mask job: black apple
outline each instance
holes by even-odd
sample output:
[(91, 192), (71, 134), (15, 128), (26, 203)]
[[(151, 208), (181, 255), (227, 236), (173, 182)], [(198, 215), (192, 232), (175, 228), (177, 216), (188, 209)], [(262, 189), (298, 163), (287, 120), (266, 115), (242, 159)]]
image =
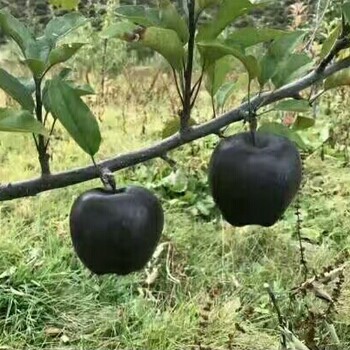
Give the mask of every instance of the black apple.
[(302, 176), (302, 166), (299, 152), (292, 142), (284, 137), (262, 132), (256, 132), (254, 139), (250, 132), (242, 132), (221, 140), (213, 152), (209, 166), (209, 184), (214, 201), (221, 212), (225, 220), (234, 226), (257, 225), (268, 227), (276, 223), (290, 204), (300, 187)]
[(134, 186), (112, 191), (96, 188), (83, 193), (76, 199), (71, 209), (70, 218), (70, 225), (71, 237), (75, 251), (82, 262), (89, 270), (98, 275), (109, 274), (125, 275), (142, 269), (151, 258), (158, 244), (164, 225), (164, 215), (162, 207), (159, 201), (150, 191), (141, 187)]

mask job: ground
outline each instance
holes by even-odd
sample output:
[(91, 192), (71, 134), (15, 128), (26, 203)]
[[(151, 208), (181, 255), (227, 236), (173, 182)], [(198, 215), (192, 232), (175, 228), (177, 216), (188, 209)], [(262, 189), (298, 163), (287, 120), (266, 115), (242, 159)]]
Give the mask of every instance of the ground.
[[(279, 342), (278, 319), (263, 284), (268, 283), (272, 286), (285, 317), (296, 325), (303, 319), (302, 302), (291, 305), (288, 296), (289, 290), (303, 282), (303, 276), (296, 232), (295, 202), (287, 211), (283, 219), (271, 228), (250, 227), (235, 229), (223, 222), (212, 204), (207, 188), (206, 171), (209, 157), (218, 138), (211, 136), (170, 154), (185, 175), (179, 189), (166, 177), (172, 169), (161, 159), (117, 173), (117, 184), (141, 184), (150, 188), (162, 199), (166, 215), (166, 221), (159, 258), (148, 270), (125, 277), (110, 276), (97, 278), (89, 273), (76, 258), (70, 241), (68, 219), (71, 203), (82, 191), (100, 185), (98, 180), (63, 189), (46, 192), (34, 198), (19, 199), (0, 204), (0, 325), (1, 329), (0, 349), (139, 349), (162, 350), (189, 349), (198, 342), (215, 349), (229, 349), (228, 340), (231, 336), (231, 349), (258, 350), (277, 350)], [(341, 154), (330, 150), (322, 161), (319, 150), (305, 160), (304, 186), (299, 196), (302, 220), (301, 231), (306, 239), (306, 256), (310, 271), (321, 272), (323, 267), (331, 266), (349, 250), (350, 214), (349, 210), (350, 172)], [(142, 105), (137, 105), (133, 97), (125, 103), (125, 82), (117, 81), (114, 86), (121, 86), (106, 103), (100, 124), (103, 142), (97, 158), (102, 159), (118, 153), (124, 153), (151, 144), (160, 138), (163, 122), (172, 118), (168, 94), (160, 88)], [(31, 136), (2, 133), (0, 141), (0, 183), (34, 177), (39, 171)], [(71, 141), (63, 129), (58, 129), (51, 147), (53, 151), (52, 168), (56, 171), (91, 163), (89, 158)], [(340, 342), (334, 349), (350, 349), (350, 279), (347, 267), (334, 322)], [(210, 105), (203, 92), (201, 107), (193, 116), (199, 120), (211, 119)], [(306, 135), (313, 140), (326, 123), (322, 108), (319, 127)], [(320, 328), (320, 334), (332, 343), (327, 330)], [(203, 323), (204, 313), (209, 300), (208, 321)], [(243, 130), (241, 124), (231, 130)], [(317, 307), (322, 304), (316, 302), (311, 305)]]

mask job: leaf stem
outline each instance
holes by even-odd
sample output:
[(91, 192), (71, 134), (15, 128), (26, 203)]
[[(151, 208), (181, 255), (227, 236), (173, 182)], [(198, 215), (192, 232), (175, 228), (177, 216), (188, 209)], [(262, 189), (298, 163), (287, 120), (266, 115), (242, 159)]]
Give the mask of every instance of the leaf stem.
[(104, 186), (105, 190), (113, 192), (116, 192), (116, 183), (114, 175), (110, 170), (109, 168), (105, 167), (101, 167), (101, 166), (97, 164), (93, 155), (91, 155), (91, 159), (94, 166), (99, 175), (99, 177), (101, 181)]

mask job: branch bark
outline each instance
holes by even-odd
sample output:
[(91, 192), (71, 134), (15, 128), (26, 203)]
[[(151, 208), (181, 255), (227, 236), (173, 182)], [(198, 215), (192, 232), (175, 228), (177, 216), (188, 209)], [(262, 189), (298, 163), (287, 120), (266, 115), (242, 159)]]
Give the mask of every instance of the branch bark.
[[(232, 123), (237, 122), (242, 120), (249, 107), (247, 102), (234, 109), (213, 120), (192, 128), (186, 133), (182, 135), (178, 133), (150, 147), (133, 152), (117, 156), (99, 163), (100, 167), (106, 167), (114, 172), (155, 158), (162, 157), (168, 152), (193, 141), (204, 137), (210, 134), (217, 134), (220, 129)], [(45, 191), (61, 188), (91, 180), (99, 177), (99, 172), (93, 165), (54, 174), (48, 174), (41, 177), (29, 180), (6, 184), (0, 186), (0, 201), (10, 200), (18, 198), (33, 196)], [(262, 107), (283, 99), (290, 97), (292, 98), (302, 91), (317, 82), (343, 69), (350, 67), (350, 57), (331, 65), (322, 71), (316, 69), (300, 79), (284, 86), (274, 91), (265, 93), (255, 97), (250, 102), (253, 109)]]

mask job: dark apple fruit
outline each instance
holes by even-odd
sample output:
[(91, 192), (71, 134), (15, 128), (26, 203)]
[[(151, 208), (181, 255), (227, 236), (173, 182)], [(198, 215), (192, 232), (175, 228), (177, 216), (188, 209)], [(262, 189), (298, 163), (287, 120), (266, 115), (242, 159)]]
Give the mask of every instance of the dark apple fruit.
[(162, 207), (158, 199), (151, 192), (144, 188), (133, 186), (113, 191), (97, 188), (85, 192), (78, 197), (73, 204), (70, 214), (70, 229), (73, 246), (78, 257), (89, 270), (98, 275), (109, 274), (125, 275), (142, 269), (151, 258), (158, 244), (164, 225), (164, 215)]
[(277, 222), (286, 210), (297, 193), (301, 183), (302, 175), (302, 166), (299, 152), (292, 142), (285, 137), (257, 131), (254, 135), (250, 132), (239, 133), (221, 140), (213, 152), (209, 165), (209, 184), (214, 201), (221, 212), (225, 220), (233, 226), (258, 225), (266, 227), (271, 226)]

